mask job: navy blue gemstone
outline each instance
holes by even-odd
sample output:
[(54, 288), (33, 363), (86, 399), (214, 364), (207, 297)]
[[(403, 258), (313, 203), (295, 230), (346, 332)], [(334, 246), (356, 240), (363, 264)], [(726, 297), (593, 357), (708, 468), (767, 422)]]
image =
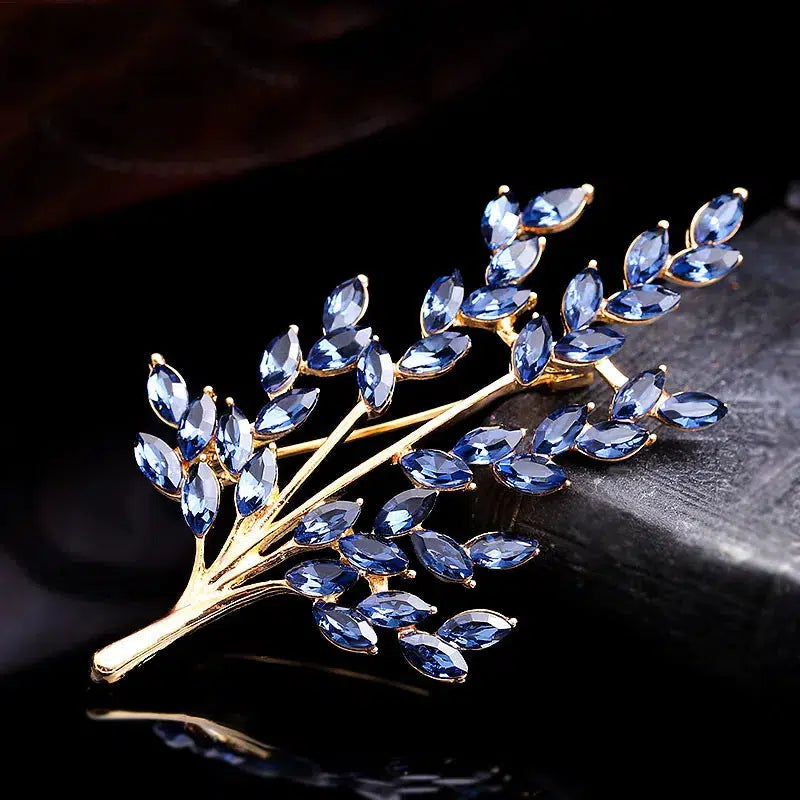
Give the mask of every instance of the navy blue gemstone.
[(262, 438), (273, 438), (287, 433), (297, 428), (305, 421), (316, 405), (320, 392), (319, 388), (302, 389), (298, 388), (290, 390), (267, 403), (258, 413), (254, 426), (256, 435)]
[(360, 533), (355, 533), (342, 537), (339, 541), (339, 548), (342, 555), (351, 566), (368, 573), (376, 575), (396, 575), (405, 571), (408, 567), (408, 558), (395, 543), (376, 536)]
[(606, 420), (590, 426), (579, 435), (576, 441), (576, 447), (579, 451), (596, 459), (603, 460), (616, 460), (626, 458), (634, 454), (644, 446), (649, 436), (648, 431), (634, 423), (611, 420)]
[(461, 457), (467, 464), (478, 465), (489, 465), (511, 453), (517, 446), (524, 436), (524, 430), (511, 430), (500, 427), (485, 427), (474, 429), (463, 436), (453, 448), (453, 453)]
[(494, 321), (513, 314), (523, 308), (530, 298), (530, 291), (514, 285), (495, 287), (491, 286), (483, 287), (472, 292), (464, 302), (461, 311), (467, 317), (480, 321)]
[(567, 221), (578, 212), (586, 197), (585, 191), (581, 188), (566, 188), (546, 192), (530, 201), (523, 212), (522, 221), (524, 226), (532, 228), (548, 228), (557, 226)]
[(486, 610), (470, 610), (459, 613), (445, 622), (437, 632), (438, 636), (461, 650), (481, 650), (492, 646), (502, 640), (514, 627), (509, 618), (495, 612)]
[(220, 462), (228, 473), (232, 475), (238, 475), (253, 453), (253, 438), (250, 423), (246, 416), (234, 405), (229, 413), (222, 415), (219, 420), (216, 435), (216, 446)]
[(214, 401), (209, 394), (204, 393), (201, 397), (191, 402), (180, 421), (177, 434), (178, 448), (185, 462), (191, 461), (201, 453), (213, 438), (216, 425), (216, 409)]
[(372, 327), (359, 328), (349, 327), (335, 331), (317, 341), (312, 347), (308, 354), (307, 363), (308, 367), (315, 372), (333, 374), (340, 373), (354, 366), (359, 355), (368, 344), (372, 335)]
[(578, 363), (591, 363), (612, 356), (621, 349), (625, 340), (624, 335), (605, 326), (597, 326), (577, 331), (573, 331), (567, 334), (555, 344), (554, 349), (555, 355), (562, 360)]
[(688, 391), (675, 394), (665, 400), (658, 409), (658, 415), (661, 420), (671, 425), (685, 429), (699, 429), (709, 427), (722, 419), (727, 413), (727, 406), (716, 398), (705, 393)]
[(324, 304), (322, 317), (324, 333), (328, 334), (338, 329), (355, 326), (366, 311), (367, 301), (367, 295), (364, 280), (360, 275), (337, 286), (328, 297)]
[(609, 298), (606, 308), (607, 312), (626, 321), (649, 321), (661, 316), (677, 308), (680, 300), (679, 294), (664, 287), (656, 284), (642, 284), (624, 290), (613, 295)]
[(550, 358), (553, 347), (553, 337), (545, 316), (534, 316), (519, 333), (512, 350), (512, 364), (516, 380), (523, 385), (530, 385), (544, 370)]
[(636, 285), (645, 283), (657, 275), (663, 267), (669, 255), (669, 237), (668, 230), (663, 228), (657, 228), (643, 232), (633, 241), (626, 255), (625, 272), (626, 278), (629, 285)]
[(327, 597), (339, 595), (354, 584), (358, 577), (357, 571), (351, 567), (339, 561), (329, 560), (309, 560), (295, 566), (286, 573), (285, 578), (290, 588), (306, 597)]
[(274, 453), (266, 446), (248, 461), (243, 469), (236, 488), (235, 499), (238, 512), (242, 516), (248, 516), (263, 507), (268, 501), (277, 481), (277, 464)]
[(562, 311), (566, 325), (571, 330), (578, 330), (586, 327), (594, 321), (603, 298), (603, 286), (602, 281), (596, 269), (588, 268), (578, 273), (569, 283), (562, 301)]
[(433, 607), (415, 595), (402, 591), (389, 590), (373, 594), (364, 599), (358, 606), (358, 610), (373, 624), (377, 626), (392, 629), (396, 629), (415, 624), (422, 621), (435, 611)]
[(346, 501), (334, 501), (320, 505), (304, 516), (294, 533), (294, 540), (299, 544), (306, 546), (326, 544), (336, 540), (353, 527), (359, 516), (361, 508), (358, 503)]
[(267, 347), (262, 357), (259, 369), (261, 384), (264, 390), (271, 394), (277, 393), (291, 384), (297, 375), (301, 358), (301, 349), (297, 334), (293, 328), (289, 328), (285, 333), (273, 339)]
[(422, 530), (411, 533), (412, 544), (418, 559), (428, 570), (441, 579), (456, 582), (464, 582), (469, 581), (473, 573), (473, 565), (467, 552), (460, 544), (450, 537), (430, 530)]
[(376, 652), (377, 635), (373, 627), (359, 611), (324, 601), (318, 600), (312, 605), (312, 615), (325, 638), (335, 645), (346, 650)]
[(403, 654), (410, 665), (428, 677), (440, 680), (460, 680), (464, 679), (468, 671), (467, 663), (459, 651), (435, 635), (419, 631), (414, 631), (399, 637), (399, 643)]
[(180, 489), (183, 477), (180, 461), (172, 448), (161, 439), (146, 433), (138, 433), (134, 450), (135, 460), (141, 471), (153, 484), (164, 492), (171, 495), (177, 494)]
[(742, 196), (731, 193), (718, 196), (712, 200), (700, 214), (694, 226), (694, 241), (700, 244), (717, 244), (725, 241), (735, 234), (741, 223), (744, 209)]
[(157, 415), (168, 424), (176, 426), (188, 407), (188, 393), (186, 385), (182, 377), (170, 367), (164, 364), (155, 364), (147, 380), (147, 394), (152, 407)]
[(220, 499), (220, 488), (219, 483), (212, 469), (205, 462), (199, 462), (189, 468), (183, 488), (181, 502), (181, 508), (185, 521), (196, 536), (203, 536), (209, 529), (216, 518)]
[(435, 449), (421, 449), (410, 452), (403, 456), (400, 463), (403, 469), (413, 482), (425, 488), (441, 490), (453, 490), (462, 488), (471, 482), (473, 475), (467, 464), (458, 456)]
[(532, 445), (532, 453), (550, 457), (569, 450), (573, 445), (578, 435), (585, 425), (589, 412), (588, 406), (580, 404), (570, 404), (557, 409), (547, 416), (536, 429)]
[(356, 377), (362, 399), (373, 411), (379, 413), (386, 409), (391, 401), (395, 383), (394, 365), (390, 355), (377, 340), (373, 340), (364, 350), (358, 358)]
[(613, 419), (629, 421), (635, 421), (643, 417), (654, 408), (661, 397), (665, 381), (665, 374), (661, 369), (643, 371), (630, 379), (616, 391), (612, 402), (610, 415)]
[(402, 535), (423, 522), (432, 511), (436, 502), (437, 492), (431, 490), (414, 488), (402, 492), (394, 496), (381, 508), (376, 517), (373, 531), (384, 538)]
[(457, 270), (453, 274), (438, 278), (431, 286), (424, 299), (421, 311), (421, 321), (424, 332), (429, 335), (443, 332), (452, 325), (464, 299), (464, 287), (461, 273)]
[(471, 345), (469, 335), (450, 331), (427, 336), (410, 347), (403, 356), (398, 365), (400, 372), (415, 378), (437, 376), (451, 369), (459, 359), (467, 353)]
[(536, 540), (519, 535), (503, 532), (490, 532), (478, 536), (466, 543), (465, 547), (475, 565), (490, 569), (496, 569), (500, 570), (513, 568), (521, 565), (539, 553), (539, 545)]
[(503, 285), (521, 282), (532, 272), (538, 261), (540, 253), (539, 241), (537, 237), (532, 237), (527, 239), (514, 241), (509, 245), (493, 254), (488, 265), (485, 276), (486, 283), (490, 285)]
[(560, 489), (566, 484), (566, 475), (563, 469), (544, 456), (534, 454), (510, 456), (494, 464), (493, 469), (496, 476), (502, 483), (513, 489), (529, 494), (541, 495), (550, 493)]
[(725, 245), (704, 245), (679, 255), (670, 265), (668, 272), (677, 279), (691, 283), (706, 284), (718, 280), (723, 277), (736, 267), (739, 261), (740, 252)]
[(515, 235), (519, 222), (519, 204), (515, 199), (513, 193), (508, 192), (492, 200), (487, 204), (483, 213), (481, 228), (486, 243), (491, 250), (495, 250), (505, 245)]

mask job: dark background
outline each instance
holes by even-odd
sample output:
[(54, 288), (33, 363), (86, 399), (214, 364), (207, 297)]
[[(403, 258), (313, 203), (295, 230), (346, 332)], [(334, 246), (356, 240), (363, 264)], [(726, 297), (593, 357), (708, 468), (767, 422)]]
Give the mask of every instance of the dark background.
[[(533, 10), (529, 4), (355, 3), (175, 4), (163, 7), (9, 7), (0, 14), (6, 51), (0, 193), (8, 406), (0, 574), (0, 689), (14, 763), (39, 788), (208, 791), (262, 789), (257, 779), (227, 764), (169, 751), (143, 726), (88, 721), (86, 708), (129, 708), (203, 714), (325, 767), (326, 788), (289, 780), (307, 773), (285, 757), (284, 779), (262, 786), (278, 796), (352, 796), (366, 775), (382, 797), (407, 774), (475, 778), (487, 790), (510, 796), (578, 797), (675, 791), (716, 795), (752, 783), (763, 790), (788, 769), (780, 727), (794, 721), (796, 685), (709, 670), (669, 648), (657, 630), (645, 640), (582, 605), (563, 575), (536, 581), (537, 566), (482, 578), (476, 605), (518, 609), (521, 627), (503, 646), (474, 658), (466, 687), (430, 686), (410, 673), (391, 648), (366, 664), (323, 643), (297, 599), (281, 598), (253, 607), (185, 640), (114, 688), (88, 687), (87, 664), (92, 649), (164, 612), (183, 586), (193, 546), (176, 507), (148, 489), (129, 455), (135, 430), (158, 432), (143, 392), (148, 355), (158, 349), (186, 376), (193, 391), (209, 383), (253, 414), (263, 402), (256, 369), (264, 345), (289, 323), (297, 323), (306, 349), (316, 338), (322, 301), (332, 286), (360, 271), (370, 276), (369, 320), (395, 357), (418, 335), (418, 306), (431, 280), (458, 266), (471, 287), (480, 284), (487, 255), (477, 227), (481, 210), (501, 182), (510, 183), (523, 199), (552, 186), (594, 183), (597, 200), (576, 229), (553, 238), (533, 282), (543, 311), (553, 314), (568, 276), (593, 257), (613, 288), (630, 238), (665, 216), (681, 231), (698, 205), (734, 185), (748, 186), (747, 223), (787, 204), (787, 169), (764, 172), (765, 148), (748, 134), (770, 99), (768, 85), (744, 112), (735, 84), (758, 82), (757, 65), (740, 57), (741, 29), (695, 9), (688, 20), (577, 6)], [(451, 377), (398, 392), (395, 414), (447, 401), (498, 375), (504, 347), (477, 334), (471, 364)], [(334, 674), (228, 658), (235, 652), (355, 669), (403, 681), (428, 695)], [(322, 383), (323, 403), (301, 435), (320, 436), (353, 401), (351, 376)], [(470, 498), (442, 501), (433, 521), (462, 541), (472, 536)], [(388, 468), (361, 487), (371, 513), (404, 482)], [(446, 609), (455, 590), (422, 578), (426, 598)], [(369, 453), (353, 445), (336, 467)], [(442, 790), (442, 797), (467, 792), (457, 780)]]

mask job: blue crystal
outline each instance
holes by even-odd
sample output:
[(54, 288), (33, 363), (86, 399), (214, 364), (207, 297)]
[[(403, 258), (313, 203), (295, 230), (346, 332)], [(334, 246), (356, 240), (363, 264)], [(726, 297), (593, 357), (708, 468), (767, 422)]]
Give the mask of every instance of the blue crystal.
[(354, 366), (359, 355), (368, 344), (372, 335), (372, 327), (359, 328), (349, 327), (334, 331), (330, 334), (318, 340), (312, 347), (308, 354), (307, 365), (313, 371), (325, 374), (336, 374), (345, 371)]
[(492, 250), (502, 247), (513, 237), (519, 224), (519, 204), (515, 199), (513, 193), (508, 192), (492, 200), (487, 204), (483, 213), (481, 228), (483, 235), (488, 247)]
[(346, 501), (333, 501), (321, 505), (306, 514), (294, 532), (294, 540), (299, 544), (306, 546), (326, 544), (336, 540), (353, 527), (359, 516), (361, 508), (358, 503)]
[(534, 316), (520, 332), (513, 346), (512, 353), (512, 364), (516, 380), (523, 385), (530, 385), (544, 370), (550, 358), (553, 347), (553, 337), (547, 320), (542, 316)]
[(373, 624), (380, 627), (395, 629), (415, 624), (424, 620), (433, 612), (433, 607), (415, 595), (402, 591), (388, 590), (373, 594), (364, 599), (358, 606), (358, 610)]
[(213, 524), (217, 514), (220, 498), (220, 488), (219, 483), (212, 469), (205, 462), (199, 462), (189, 468), (182, 491), (181, 508), (185, 521), (196, 536), (203, 536)]
[(626, 255), (625, 272), (626, 278), (629, 285), (636, 285), (645, 283), (657, 275), (663, 267), (669, 255), (669, 235), (667, 229), (657, 228), (642, 233), (633, 241)]
[(630, 379), (616, 391), (612, 402), (610, 415), (613, 419), (629, 421), (635, 421), (643, 417), (654, 408), (661, 397), (665, 381), (665, 374), (661, 369), (643, 371)]
[(188, 462), (196, 458), (205, 448), (213, 438), (216, 425), (216, 409), (214, 401), (209, 394), (204, 393), (201, 397), (191, 402), (180, 421), (177, 434), (178, 448), (184, 460)]
[(147, 395), (153, 409), (160, 418), (169, 425), (176, 426), (188, 406), (188, 394), (186, 385), (182, 377), (170, 367), (164, 364), (155, 364), (147, 380)]
[(403, 469), (413, 482), (423, 487), (440, 490), (452, 490), (462, 488), (471, 482), (473, 475), (467, 464), (458, 456), (435, 449), (419, 449), (406, 454), (402, 458), (400, 463)]
[(576, 441), (576, 447), (580, 452), (600, 460), (616, 460), (625, 458), (632, 455), (644, 446), (649, 435), (647, 430), (631, 422), (624, 422), (612, 420), (606, 420), (587, 427), (578, 437)]
[(736, 267), (739, 261), (740, 252), (725, 245), (704, 245), (679, 255), (670, 265), (668, 273), (678, 279), (690, 283), (705, 284), (718, 280), (723, 277)]
[(541, 495), (550, 493), (561, 489), (566, 481), (566, 474), (561, 467), (550, 461), (547, 457), (535, 454), (527, 455), (512, 455), (494, 464), (493, 469), (496, 476), (502, 483), (513, 489), (529, 494)]
[(566, 188), (546, 192), (530, 201), (523, 212), (522, 219), (523, 225), (530, 228), (548, 228), (558, 226), (570, 220), (580, 209), (586, 197), (585, 191), (581, 188)]
[(319, 397), (319, 388), (304, 389), (299, 388), (288, 391), (267, 403), (259, 412), (254, 425), (256, 435), (262, 438), (273, 438), (287, 433), (297, 428), (304, 422), (315, 407)]
[(436, 502), (437, 492), (432, 490), (415, 488), (401, 492), (393, 497), (381, 508), (376, 517), (374, 527), (374, 532), (383, 537), (394, 537), (405, 533), (423, 522), (432, 511)]
[(589, 412), (588, 406), (580, 404), (570, 404), (557, 409), (547, 416), (536, 429), (532, 445), (532, 453), (550, 457), (569, 450), (573, 445), (578, 435), (585, 425)]
[(135, 459), (142, 473), (157, 487), (167, 494), (174, 495), (180, 490), (183, 477), (180, 461), (174, 451), (161, 439), (146, 433), (138, 433), (134, 450)]
[(509, 569), (519, 566), (539, 553), (539, 544), (536, 540), (519, 535), (503, 532), (490, 532), (478, 536), (466, 543), (465, 547), (475, 565), (490, 569)]
[(216, 446), (220, 462), (228, 473), (232, 475), (238, 475), (253, 453), (253, 438), (250, 424), (248, 419), (236, 406), (232, 406), (230, 412), (221, 416), (219, 420), (216, 435)]
[(467, 663), (459, 651), (435, 635), (419, 631), (413, 631), (399, 637), (399, 643), (404, 656), (410, 665), (428, 677), (440, 680), (460, 680), (464, 679), (468, 671)]
[(656, 284), (642, 284), (616, 293), (609, 298), (606, 308), (608, 313), (627, 321), (649, 321), (665, 314), (677, 308), (680, 300), (679, 294), (664, 287)]
[(461, 273), (457, 270), (451, 275), (440, 277), (432, 284), (423, 301), (421, 312), (421, 321), (424, 332), (429, 335), (442, 332), (451, 326), (464, 299), (464, 288)]
[(390, 355), (377, 340), (372, 340), (358, 358), (356, 377), (358, 385), (362, 398), (372, 411), (379, 413), (385, 410), (391, 402), (395, 383), (394, 364)]
[(403, 356), (398, 365), (400, 372), (413, 377), (434, 376), (441, 374), (452, 368), (459, 359), (467, 353), (472, 343), (468, 335), (456, 332), (444, 332), (425, 337), (410, 347)]
[(276, 394), (291, 384), (297, 376), (301, 357), (301, 349), (297, 334), (293, 328), (289, 328), (286, 332), (272, 340), (263, 354), (259, 368), (261, 384), (264, 390), (270, 394)]
[(373, 627), (359, 611), (319, 600), (312, 605), (312, 614), (323, 635), (333, 644), (344, 649), (354, 651), (367, 651), (376, 652), (377, 635)]
[(342, 537), (339, 541), (339, 549), (342, 555), (351, 566), (368, 573), (376, 575), (396, 575), (405, 571), (408, 566), (408, 558), (395, 543), (376, 536), (360, 533), (355, 533)]
[(277, 464), (274, 453), (266, 446), (248, 461), (241, 473), (236, 489), (235, 498), (238, 511), (241, 516), (248, 516), (256, 511), (266, 504), (277, 482)]
[(470, 558), (466, 551), (460, 544), (450, 537), (430, 530), (419, 530), (411, 534), (412, 544), (417, 557), (425, 568), (441, 579), (456, 582), (466, 582), (471, 579), (473, 572), (473, 566)]
[(309, 597), (332, 597), (340, 594), (353, 585), (358, 577), (357, 571), (351, 567), (338, 561), (332, 560), (310, 560), (301, 563), (291, 569), (286, 573), (285, 578), (290, 588), (302, 595)]
[(365, 284), (360, 275), (338, 285), (327, 298), (324, 305), (322, 317), (324, 333), (328, 334), (338, 329), (355, 326), (366, 311), (367, 299)]
[(532, 272), (538, 261), (540, 253), (538, 237), (532, 237), (527, 239), (515, 241), (492, 255), (485, 276), (486, 283), (490, 285), (502, 285), (521, 282)]
[(624, 335), (607, 327), (598, 326), (568, 333), (554, 345), (554, 352), (557, 357), (563, 360), (578, 363), (591, 363), (611, 356), (620, 350), (625, 340)]
[(694, 226), (694, 241), (700, 244), (717, 244), (725, 241), (735, 234), (741, 223), (744, 209), (742, 196), (731, 193), (718, 196), (708, 203), (706, 207), (700, 214)]
[(523, 308), (530, 298), (530, 291), (514, 285), (495, 287), (483, 287), (472, 292), (464, 302), (461, 311), (467, 317), (480, 321), (494, 321), (513, 314)]
[(478, 465), (489, 465), (511, 453), (517, 446), (524, 436), (524, 430), (511, 430), (500, 427), (484, 427), (474, 429), (463, 436), (453, 448), (453, 453), (462, 458), (467, 464)]
[(439, 637), (461, 650), (481, 650), (492, 646), (502, 640), (513, 628), (512, 622), (506, 617), (493, 611), (483, 610), (470, 610), (459, 613), (445, 622), (436, 633)]
[(603, 286), (602, 281), (596, 269), (586, 268), (573, 277), (567, 288), (562, 301), (562, 311), (567, 327), (571, 330), (578, 330), (586, 327), (594, 321), (603, 298)]
[(714, 424), (723, 418), (727, 413), (727, 407), (719, 400), (705, 393), (688, 391), (675, 394), (665, 400), (658, 409), (658, 417), (663, 421), (674, 426), (686, 429), (701, 429)]

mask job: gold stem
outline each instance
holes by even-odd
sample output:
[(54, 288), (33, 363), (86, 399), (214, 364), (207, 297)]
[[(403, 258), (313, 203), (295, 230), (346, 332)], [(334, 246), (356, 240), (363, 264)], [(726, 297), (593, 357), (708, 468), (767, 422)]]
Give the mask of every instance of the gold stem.
[(614, 390), (618, 389), (628, 381), (628, 377), (623, 373), (607, 358), (599, 361), (594, 365), (595, 369)]
[(185, 589), (182, 595), (176, 603), (175, 609), (190, 604), (199, 587), (203, 584), (203, 578), (205, 574), (205, 559), (204, 550), (205, 536), (199, 537), (195, 536), (195, 552), (193, 564), (189, 580)]

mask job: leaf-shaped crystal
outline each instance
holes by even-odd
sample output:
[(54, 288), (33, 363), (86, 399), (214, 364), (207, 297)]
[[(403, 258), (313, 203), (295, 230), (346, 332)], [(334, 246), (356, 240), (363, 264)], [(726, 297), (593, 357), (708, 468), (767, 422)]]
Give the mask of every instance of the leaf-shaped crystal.
[(510, 569), (521, 565), (539, 553), (539, 543), (535, 540), (521, 535), (504, 532), (488, 532), (475, 537), (465, 544), (465, 548), (475, 565), (490, 569)]
[(511, 430), (500, 427), (480, 427), (472, 430), (463, 436), (453, 448), (453, 453), (461, 457), (467, 464), (478, 465), (489, 465), (511, 453), (517, 446), (524, 436), (524, 430)]
[(177, 371), (165, 364), (155, 364), (152, 368), (147, 381), (147, 393), (150, 404), (157, 416), (167, 424), (176, 428), (188, 405), (188, 393), (185, 381)]
[(272, 395), (276, 394), (289, 387), (295, 379), (298, 373), (301, 356), (301, 350), (298, 337), (294, 328), (290, 327), (286, 332), (273, 339), (267, 347), (262, 357), (259, 369), (261, 383), (264, 390)]
[(531, 295), (530, 291), (514, 285), (506, 286), (489, 286), (480, 288), (471, 293), (462, 305), (461, 312), (464, 316), (477, 321), (490, 322), (518, 313), (526, 304), (529, 300)]
[(236, 406), (232, 406), (229, 413), (222, 415), (219, 420), (216, 435), (216, 447), (220, 462), (228, 473), (234, 476), (239, 474), (253, 453), (253, 438), (249, 420)]
[(598, 460), (620, 460), (630, 457), (640, 450), (647, 442), (649, 434), (647, 430), (631, 422), (606, 420), (587, 427), (578, 437), (576, 441), (576, 449), (582, 453)]
[(324, 334), (329, 334), (333, 331), (343, 328), (355, 326), (365, 313), (368, 300), (366, 280), (363, 276), (358, 276), (342, 283), (335, 288), (325, 301), (322, 317)]
[(495, 250), (504, 246), (512, 239), (516, 232), (520, 219), (519, 211), (520, 205), (510, 191), (490, 201), (484, 209), (481, 226), (484, 239), (491, 250)]
[(699, 210), (692, 224), (692, 239), (699, 244), (717, 244), (727, 241), (736, 233), (741, 224), (744, 210), (742, 197), (738, 194), (726, 193), (715, 198)]
[(358, 606), (358, 610), (374, 625), (385, 628), (394, 629), (410, 626), (422, 621), (434, 612), (434, 608), (417, 596), (407, 592), (392, 590), (388, 590), (373, 594), (364, 599)]
[(301, 563), (289, 570), (285, 576), (287, 583), (292, 590), (307, 597), (319, 598), (336, 597), (354, 584), (358, 578), (357, 570), (337, 560), (310, 560)]
[(471, 559), (466, 551), (460, 544), (450, 537), (430, 530), (419, 530), (411, 534), (412, 545), (417, 556), (423, 566), (439, 578), (447, 581), (464, 583), (470, 581), (473, 573), (473, 567)]
[(523, 454), (510, 456), (493, 464), (493, 471), (495, 475), (502, 483), (511, 488), (524, 493), (539, 495), (548, 494), (564, 487), (566, 483), (566, 475), (563, 469), (544, 456), (533, 454)]
[(243, 469), (236, 488), (235, 499), (238, 512), (241, 516), (247, 516), (259, 510), (268, 502), (277, 483), (277, 463), (273, 451), (265, 446), (261, 451), (252, 456)]
[(420, 449), (409, 452), (402, 457), (400, 462), (401, 466), (410, 479), (419, 486), (438, 490), (454, 490), (464, 488), (472, 481), (473, 475), (468, 465), (458, 456), (437, 449)]
[(423, 674), (433, 679), (449, 681), (463, 681), (469, 669), (460, 651), (433, 634), (420, 631), (410, 631), (398, 637), (402, 653), (410, 665)]
[(478, 609), (461, 612), (448, 620), (436, 631), (439, 637), (461, 650), (481, 650), (492, 646), (500, 641), (513, 629), (515, 621), (496, 612)]
[(137, 436), (134, 452), (136, 462), (142, 473), (161, 491), (171, 496), (176, 496), (180, 489), (183, 479), (183, 475), (179, 458), (172, 449), (161, 439), (146, 433), (140, 432)]
[(625, 339), (624, 335), (605, 326), (596, 326), (568, 333), (554, 345), (554, 353), (561, 360), (577, 363), (592, 363), (613, 355), (623, 346)]
[(213, 470), (203, 461), (189, 467), (182, 491), (181, 507), (184, 518), (187, 524), (196, 536), (203, 536), (210, 528), (216, 518), (220, 499), (220, 488), (218, 480)]
[(403, 375), (414, 378), (436, 377), (450, 370), (460, 358), (464, 356), (469, 350), (471, 343), (469, 336), (458, 332), (448, 331), (427, 336), (411, 346), (399, 361), (398, 368)]
[(311, 511), (304, 517), (294, 532), (294, 539), (298, 544), (306, 546), (317, 546), (335, 541), (352, 528), (359, 516), (361, 508), (358, 503), (346, 501), (333, 501), (321, 505)]
[(733, 270), (740, 263), (741, 257), (740, 252), (725, 245), (705, 245), (678, 254), (670, 264), (666, 275), (682, 283), (704, 285), (716, 282)]
[(359, 355), (368, 344), (372, 336), (372, 327), (359, 328), (349, 327), (334, 331), (330, 334), (318, 340), (312, 347), (308, 354), (307, 365), (310, 371), (323, 375), (330, 375), (339, 374), (354, 367)]
[(608, 314), (629, 322), (646, 322), (651, 321), (677, 308), (680, 301), (680, 295), (658, 284), (641, 284), (621, 291), (613, 295), (608, 299), (606, 310)]
[(643, 371), (630, 379), (616, 391), (611, 406), (610, 416), (614, 419), (633, 422), (647, 415), (655, 406), (661, 398), (665, 382), (665, 372), (660, 369)]
[(545, 232), (549, 229), (559, 229), (567, 226), (576, 220), (583, 208), (587, 199), (586, 191), (582, 188), (567, 188), (549, 191), (542, 194), (530, 201), (523, 211), (522, 222), (524, 226), (538, 231)]
[(421, 310), (421, 322), (423, 333), (427, 335), (441, 333), (452, 325), (464, 298), (464, 286), (460, 272), (456, 269), (452, 274), (438, 278), (431, 286), (424, 299)]
[(213, 398), (205, 392), (201, 397), (191, 402), (180, 421), (177, 434), (178, 448), (184, 460), (189, 462), (196, 458), (205, 448), (213, 438), (216, 426), (216, 408)]
[(415, 488), (401, 492), (390, 499), (380, 510), (375, 519), (374, 530), (376, 534), (385, 538), (402, 535), (423, 522), (432, 511), (436, 502), (437, 492), (432, 490)]
[(631, 244), (627, 252), (625, 260), (625, 272), (627, 283), (631, 285), (643, 284), (658, 275), (669, 257), (669, 235), (667, 227), (659, 227), (644, 232), (637, 237)]
[(375, 536), (362, 533), (354, 533), (343, 537), (339, 541), (339, 550), (343, 558), (352, 566), (362, 571), (370, 574), (387, 576), (400, 574), (408, 568), (408, 558), (394, 542)]
[(268, 403), (259, 411), (254, 426), (255, 432), (258, 437), (264, 439), (273, 439), (286, 434), (296, 429), (306, 420), (317, 404), (320, 390), (316, 388), (295, 388), (277, 397)]
[(312, 606), (312, 614), (323, 636), (336, 646), (352, 652), (366, 652), (373, 653), (377, 652), (377, 635), (371, 624), (359, 611), (318, 599)]
[(503, 285), (522, 282), (531, 273), (538, 263), (543, 247), (544, 239), (532, 237), (521, 240), (517, 240), (493, 254), (486, 271), (485, 280), (488, 285)]
[(364, 350), (359, 357), (357, 365), (356, 377), (362, 399), (374, 413), (382, 413), (391, 403), (395, 382), (394, 365), (389, 354), (375, 338)]
[(566, 290), (562, 302), (562, 313), (566, 326), (571, 330), (578, 330), (586, 327), (594, 321), (603, 299), (603, 286), (602, 281), (596, 269), (590, 267), (583, 270), (573, 277)]
[(570, 404), (555, 410), (542, 421), (535, 431), (532, 447), (532, 453), (550, 457), (569, 450), (573, 445), (578, 435), (585, 425), (589, 412), (588, 406), (580, 404)]
[(524, 327), (517, 337), (512, 349), (512, 366), (517, 382), (523, 385), (530, 385), (543, 372), (549, 361), (553, 347), (553, 337), (545, 316), (535, 316)]
[(658, 409), (658, 417), (663, 422), (687, 430), (694, 430), (709, 427), (722, 419), (727, 414), (727, 406), (719, 400), (710, 395), (700, 392), (687, 391), (674, 394), (666, 399)]

